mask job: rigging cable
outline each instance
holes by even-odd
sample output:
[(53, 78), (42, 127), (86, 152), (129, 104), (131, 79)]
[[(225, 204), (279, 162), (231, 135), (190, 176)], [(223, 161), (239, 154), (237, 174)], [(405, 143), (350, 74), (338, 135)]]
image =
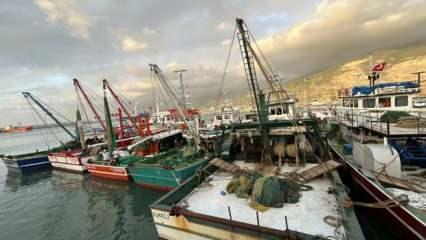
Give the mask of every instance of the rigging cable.
[(215, 109), (214, 107), (214, 111), (216, 111), (219, 104), (220, 99), (222, 95), (223, 90), (223, 86), (227, 71), (231, 54), (237, 30), (237, 26), (235, 26), (233, 35), (232, 39), (228, 53), (228, 54), (225, 67), (222, 78), (220, 85), (219, 91), (217, 99)]

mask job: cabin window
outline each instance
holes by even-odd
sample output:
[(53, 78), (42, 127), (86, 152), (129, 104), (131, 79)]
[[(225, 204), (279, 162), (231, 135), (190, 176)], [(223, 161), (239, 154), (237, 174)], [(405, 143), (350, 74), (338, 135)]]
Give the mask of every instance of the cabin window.
[(343, 99), (343, 106), (346, 107), (350, 107), (350, 99)]
[(358, 108), (358, 99), (353, 99), (352, 102), (352, 107), (357, 108)]
[(277, 115), (282, 115), (283, 112), (281, 107), (278, 107), (277, 110)]
[(216, 118), (216, 120), (222, 120), (222, 116), (221, 115), (217, 115)]
[(274, 108), (270, 108), (270, 115), (275, 115), (276, 113), (276, 109)]
[(408, 106), (408, 96), (398, 96), (396, 97), (395, 98), (395, 106), (397, 107), (404, 106)]
[(224, 115), (224, 119), (229, 119), (229, 115)]
[(288, 113), (288, 108), (289, 108), (287, 104), (286, 104), (284, 105), (283, 106), (283, 113)]
[(384, 98), (379, 98), (379, 107), (383, 108), (387, 107), (391, 107), (391, 98), (389, 97), (382, 97)]
[(375, 108), (375, 99), (373, 98), (371, 99), (363, 99), (363, 108)]

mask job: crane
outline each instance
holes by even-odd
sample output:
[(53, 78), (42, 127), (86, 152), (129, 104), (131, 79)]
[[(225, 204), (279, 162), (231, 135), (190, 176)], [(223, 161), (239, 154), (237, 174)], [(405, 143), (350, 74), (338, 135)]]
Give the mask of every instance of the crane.
[[(183, 118), (183, 120), (188, 127), (190, 133), (193, 137), (196, 145), (199, 146), (200, 143), (198, 131), (197, 127), (192, 125), (191, 123), (186, 120), (184, 112), (184, 106), (181, 101), (175, 88), (171, 85), (169, 81), (159, 67), (155, 64), (149, 64), (151, 71), (155, 73), (154, 74), (158, 80), (168, 96), (170, 97), (177, 110), (179, 115)], [(195, 123), (197, 120), (199, 119), (195, 119)]]
[(40, 101), (30, 93), (28, 92), (22, 92), (23, 95), (26, 99), (31, 106), (31, 104), (29, 100), (31, 100), (38, 106), (60, 127), (70, 136), (73, 140), (78, 141), (78, 139), (75, 135), (71, 133), (71, 131), (64, 126), (48, 109), (48, 108), (45, 104)]
[(81, 92), (84, 98), (91, 109), (95, 116), (99, 121), (104, 131), (106, 132), (107, 130), (105, 123), (102, 120), (99, 114), (90, 100), (88, 96), (81, 86), (81, 85), (77, 79), (73, 79), (73, 81), (78, 98), (79, 96), (79, 91)]
[(110, 84), (105, 78), (103, 81), (103, 89), (108, 89), (111, 94), (120, 106), (126, 115), (128, 120), (130, 121), (131, 125), (130, 127), (133, 127), (137, 129), (140, 134), (142, 132), (142, 128), (141, 126), (137, 124), (136, 119), (132, 117), (127, 109), (124, 105), (120, 98), (114, 91), (110, 85)]
[[(255, 67), (255, 63), (257, 64), (271, 91), (274, 95), (277, 101), (283, 106), (283, 99), (290, 99), (287, 93), (280, 83), (280, 79), (278, 75), (274, 73), (271, 67), (252, 36), (243, 19), (236, 18), (236, 27), (238, 30), (238, 39), (240, 50), (251, 98), (252, 104), (256, 106), (263, 148), (264, 149), (262, 157), (266, 164), (270, 164), (272, 160), (271, 151), (269, 144), (269, 129), (267, 124), (268, 120), (268, 110), (265, 98), (265, 94), (260, 90)], [(251, 39), (253, 40), (260, 54), (255, 51), (251, 43)], [(297, 130), (297, 124), (292, 120), (290, 115), (290, 120)]]

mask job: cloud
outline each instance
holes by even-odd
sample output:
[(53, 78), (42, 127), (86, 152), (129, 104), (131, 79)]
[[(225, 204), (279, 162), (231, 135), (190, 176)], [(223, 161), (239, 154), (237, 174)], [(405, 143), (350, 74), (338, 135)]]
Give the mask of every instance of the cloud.
[[(18, 1), (8, 0), (0, 9), (0, 15), (2, 43), (0, 47), (0, 67), (2, 91), (20, 93), (24, 88), (38, 88), (37, 93), (40, 97), (51, 96), (56, 98), (66, 92), (72, 92), (71, 78), (78, 78), (94, 89), (100, 89), (100, 80), (106, 78), (126, 95), (144, 105), (151, 104), (149, 63), (157, 63), (176, 87), (178, 76), (172, 71), (181, 68), (189, 69), (184, 75), (193, 104), (202, 106), (216, 99), (229, 50), (229, 41), (232, 37), (235, 18), (240, 17), (244, 19), (275, 71), (287, 79), (305, 75), (328, 66), (343, 62), (381, 48), (398, 48), (425, 41), (426, 32), (420, 28), (425, 25), (425, 1), (380, 0), (374, 1), (324, 1), (240, 0), (194, 1), (188, 0), (170, 1), (165, 5), (162, 1), (144, 0), (108, 1), (50, 0)], [(235, 41), (225, 82), (226, 92), (232, 97), (246, 94), (248, 90), (239, 50)], [(75, 107), (74, 98), (66, 98), (62, 108)], [(259, 85), (263, 82), (259, 73)], [(12, 115), (8, 123), (13, 124)], [(0, 119), (0, 125), (7, 120)], [(22, 115), (13, 118), (20, 120)]]
[(149, 28), (143, 28), (143, 30), (144, 34), (149, 35), (156, 35), (157, 33), (157, 31), (153, 29)]
[(230, 45), (231, 43), (231, 39), (226, 39), (222, 41), (221, 44), (221, 45), (226, 46)]
[(148, 44), (142, 41), (138, 41), (131, 37), (127, 37), (129, 36), (125, 37), (121, 40), (121, 47), (122, 51), (127, 52), (139, 52), (145, 50), (148, 46)]
[(426, 22), (426, 16), (423, 11), (426, 7), (426, 1), (408, 1), (400, 0), (390, 1), (382, 0), (373, 2), (364, 0), (354, 1), (349, 0), (335, 1), (327, 1), (323, 0), (317, 7), (315, 14), (311, 17), (299, 22), (286, 31), (274, 34), (259, 41), (260, 45), (275, 67), (279, 69), (284, 69), (292, 78), (322, 69), (326, 67), (364, 55), (374, 50), (407, 46), (411, 44), (426, 41), (426, 31), (421, 31), (418, 26), (424, 26)]
[(70, 31), (72, 36), (77, 38), (86, 39), (90, 39), (90, 32), (89, 30), (91, 25), (90, 18), (81, 13), (75, 5), (75, 2), (72, 0), (36, 0), (35, 3), (47, 16), (47, 21), (52, 24), (60, 23), (65, 25)]
[(232, 30), (234, 27), (234, 25), (227, 22), (223, 22), (219, 23), (216, 27), (216, 29), (221, 30)]

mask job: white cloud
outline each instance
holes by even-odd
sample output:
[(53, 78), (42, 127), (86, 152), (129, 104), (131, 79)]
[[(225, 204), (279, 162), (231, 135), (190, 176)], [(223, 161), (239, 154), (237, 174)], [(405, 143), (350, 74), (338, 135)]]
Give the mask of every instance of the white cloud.
[(230, 45), (231, 43), (231, 39), (226, 39), (222, 41), (221, 44), (221, 45), (226, 46)]
[(227, 22), (223, 22), (219, 23), (216, 27), (216, 29), (221, 30), (228, 30), (233, 29), (233, 27), (234, 25)]
[(139, 52), (145, 50), (148, 46), (148, 44), (147, 43), (142, 41), (138, 41), (131, 37), (127, 36), (128, 37), (124, 37), (121, 41), (121, 47), (122, 51), (127, 52)]
[(296, 24), (287, 31), (275, 34), (259, 41), (261, 47), (272, 59), (272, 63), (277, 66), (293, 72), (293, 77), (298, 75), (307, 73), (366, 54), (376, 49), (396, 48), (419, 42), (426, 41), (426, 31), (420, 31), (418, 27), (426, 24), (426, 16), (423, 11), (426, 7), (426, 1), (412, 1), (396, 0), (392, 1), (380, 0), (372, 2), (365, 0), (354, 1), (350, 0), (328, 1), (324, 0), (318, 5), (314, 15)]
[(35, 0), (35, 4), (47, 15), (47, 21), (52, 24), (59, 23), (64, 24), (70, 31), (72, 36), (77, 38), (86, 39), (90, 39), (90, 31), (89, 31), (91, 24), (90, 19), (79, 11), (75, 4), (74, 0)]
[(156, 35), (157, 33), (158, 32), (154, 29), (148, 28), (143, 28), (143, 30), (144, 34), (149, 35)]

